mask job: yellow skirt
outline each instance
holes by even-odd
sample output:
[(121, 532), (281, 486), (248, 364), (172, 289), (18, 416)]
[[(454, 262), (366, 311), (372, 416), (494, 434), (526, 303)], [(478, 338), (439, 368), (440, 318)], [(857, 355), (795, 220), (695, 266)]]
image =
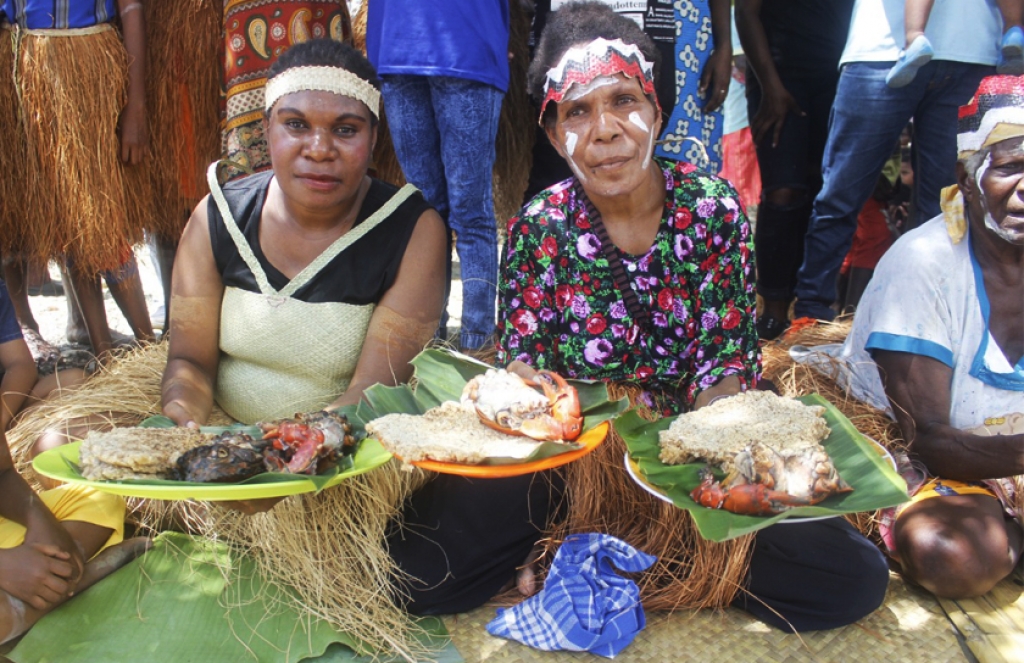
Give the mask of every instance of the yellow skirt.
[[(98, 491), (88, 487), (71, 485), (63, 485), (53, 489), (39, 493), (39, 497), (59, 521), (80, 521), (111, 529), (112, 533), (100, 550), (122, 542), (124, 533), (125, 502), (121, 497)], [(0, 548), (13, 548), (23, 543), (26, 531), (25, 527), (13, 521), (0, 518)]]

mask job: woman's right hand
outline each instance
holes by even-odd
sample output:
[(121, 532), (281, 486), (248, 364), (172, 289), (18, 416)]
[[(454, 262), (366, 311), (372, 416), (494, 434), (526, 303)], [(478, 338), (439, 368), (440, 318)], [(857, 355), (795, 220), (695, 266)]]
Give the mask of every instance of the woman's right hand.
[(197, 414), (191, 411), (187, 404), (179, 400), (175, 400), (164, 404), (163, 409), (164, 415), (174, 421), (177, 426), (195, 429), (199, 428), (198, 418)]
[(763, 138), (771, 132), (772, 138), (771, 147), (776, 147), (787, 116), (791, 112), (799, 116), (807, 115), (792, 96), (781, 84), (776, 87), (768, 86), (764, 88), (761, 102), (757, 112), (750, 122), (752, 137), (755, 144), (760, 144)]

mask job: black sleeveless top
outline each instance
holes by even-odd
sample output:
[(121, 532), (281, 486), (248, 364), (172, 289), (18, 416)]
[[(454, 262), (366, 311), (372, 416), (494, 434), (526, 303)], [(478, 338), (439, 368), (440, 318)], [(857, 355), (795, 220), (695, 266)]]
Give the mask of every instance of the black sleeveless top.
[[(294, 293), (293, 298), (309, 303), (340, 302), (358, 305), (377, 303), (393, 284), (416, 222), (423, 213), (431, 208), (418, 190), (410, 196), (385, 220), (337, 256), (306, 284)], [(279, 291), (290, 280), (268, 261), (259, 244), (258, 237), (260, 217), (273, 173), (269, 171), (229, 182), (223, 186), (224, 197), (238, 225), (263, 269), (271, 286)], [(214, 258), (224, 285), (252, 292), (260, 292), (255, 277), (239, 254), (212, 196), (208, 201), (208, 220)], [(374, 178), (355, 222), (356, 226), (382, 207), (399, 189)]]

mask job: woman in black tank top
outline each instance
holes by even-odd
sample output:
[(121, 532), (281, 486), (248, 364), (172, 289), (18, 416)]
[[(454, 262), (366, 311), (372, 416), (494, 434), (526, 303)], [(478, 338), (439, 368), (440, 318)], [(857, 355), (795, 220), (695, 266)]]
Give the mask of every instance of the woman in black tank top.
[[(366, 176), (378, 128), (372, 107), (344, 92), (294, 89), (275, 100), (275, 70), (267, 86), (269, 108), (266, 122), (273, 171), (210, 190), (214, 193), (198, 206), (184, 232), (175, 267), (172, 294), (169, 358), (163, 381), (163, 410), (180, 426), (197, 426), (207, 422), (218, 386), (218, 364), (225, 363), (221, 317), (226, 295), (286, 297), (313, 305), (375, 305), (350, 384), (327, 408), (356, 404), (367, 386), (405, 382), (413, 375), (409, 361), (429, 342), (438, 326), (445, 295), (446, 231), (440, 216), (417, 193), (408, 197), (353, 245), (324, 263), (319, 257), (341, 238), (364, 232), (383, 208), (394, 203), (395, 189)], [(440, 474), (408, 499), (387, 538), (387, 552), (408, 578), (399, 589), (411, 613), (457, 613), (481, 605), (511, 580), (537, 540), (556, 499), (547, 483), (530, 476), (482, 481)], [(338, 44), (323, 47), (314, 40), (285, 53), (274, 68), (302, 65), (336, 69), (339, 62), (364, 84), (343, 75), (357, 91), (378, 82), (370, 64), (354, 51)], [(228, 505), (247, 513), (270, 510), (278, 500), (259, 500)], [(308, 62), (295, 55), (323, 49), (331, 50), (325, 62)], [(284, 331), (278, 334), (278, 346), (297, 343)], [(316, 275), (303, 280), (304, 270), (319, 259)], [(266, 320), (248, 319), (240, 324), (267, 326)], [(341, 522), (337, 536), (348, 536)]]

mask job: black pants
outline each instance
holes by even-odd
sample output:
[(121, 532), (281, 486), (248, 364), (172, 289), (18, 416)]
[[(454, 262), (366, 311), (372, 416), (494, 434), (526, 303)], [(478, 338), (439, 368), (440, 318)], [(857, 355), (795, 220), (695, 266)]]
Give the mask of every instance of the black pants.
[(747, 590), (736, 599), (734, 605), (746, 610), (760, 620), (783, 630), (796, 632), (837, 628), (857, 621), (877, 609), (884, 599), (889, 577), (888, 565), (880, 550), (841, 517), (808, 523), (776, 525), (757, 532), (751, 563)]
[(522, 565), (544, 529), (551, 511), (560, 503), (561, 480), (554, 472), (502, 479), (472, 479), (451, 475), (439, 475), (409, 499), (403, 509), (403, 527), (394, 526), (387, 538), (390, 554), (401, 570), (411, 576), (400, 588), (407, 596), (406, 608), (415, 615), (462, 613), (478, 607), (498, 593), (505, 584), (514, 579), (517, 567)]
[[(777, 301), (792, 300), (798, 271), (803, 259), (804, 240), (814, 199), (822, 185), (821, 171), (823, 154), (828, 135), (828, 121), (839, 75), (837, 71), (830, 71), (814, 76), (793, 76), (783, 68), (778, 71), (783, 84), (806, 115), (789, 114), (786, 118), (776, 146), (772, 146), (773, 132), (768, 133), (755, 145), (763, 191), (755, 228), (755, 255), (757, 263), (757, 292), (767, 299)], [(749, 71), (747, 79), (747, 97), (749, 118), (754, 118), (761, 103), (762, 93), (756, 77)], [(785, 188), (798, 190), (801, 196), (788, 205), (775, 205), (767, 195), (772, 191)]]

